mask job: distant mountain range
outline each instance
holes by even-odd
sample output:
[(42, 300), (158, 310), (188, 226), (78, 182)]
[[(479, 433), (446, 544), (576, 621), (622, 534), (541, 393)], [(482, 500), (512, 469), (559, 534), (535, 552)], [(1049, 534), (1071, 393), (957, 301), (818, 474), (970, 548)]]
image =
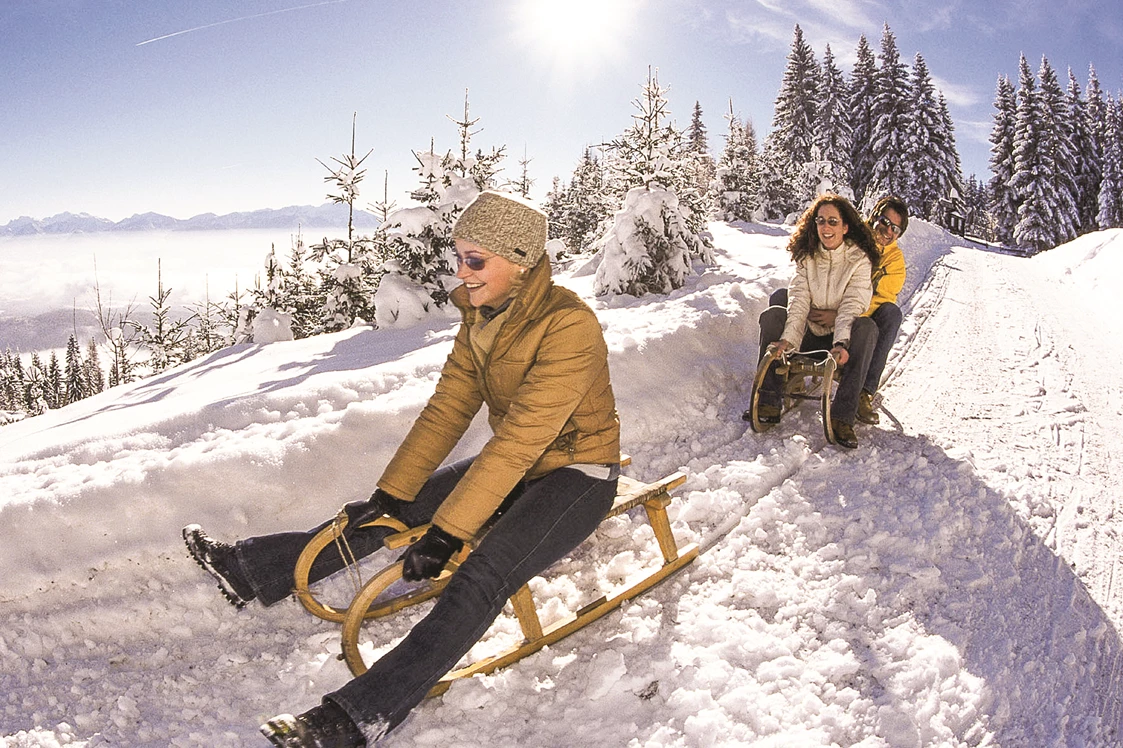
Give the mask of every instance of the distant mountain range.
[[(178, 219), (155, 213), (137, 214), (117, 222), (83, 213), (77, 214), (67, 212), (43, 219), (20, 217), (0, 227), (0, 236), (23, 236), (41, 234), (95, 233), (125, 231), (171, 230), (289, 229), (294, 230), (298, 227), (319, 228), (333, 227), (346, 228), (349, 209), (343, 204), (326, 203), (320, 206), (294, 206), (278, 209), (265, 209), (248, 212), (238, 212), (221, 215), (206, 213), (187, 219)], [(375, 229), (381, 222), (373, 213), (355, 210), (354, 227), (358, 229)]]

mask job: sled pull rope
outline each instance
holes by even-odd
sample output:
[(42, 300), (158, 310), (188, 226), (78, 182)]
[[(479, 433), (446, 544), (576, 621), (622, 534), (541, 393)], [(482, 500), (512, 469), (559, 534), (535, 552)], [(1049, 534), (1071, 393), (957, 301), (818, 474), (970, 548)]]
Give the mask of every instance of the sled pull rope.
[(333, 537), (334, 542), (354, 587), (357, 596), (363, 586), (360, 569), (356, 558), (346, 537), (343, 532), (347, 522), (347, 516), (345, 511), (341, 510), (332, 521)]

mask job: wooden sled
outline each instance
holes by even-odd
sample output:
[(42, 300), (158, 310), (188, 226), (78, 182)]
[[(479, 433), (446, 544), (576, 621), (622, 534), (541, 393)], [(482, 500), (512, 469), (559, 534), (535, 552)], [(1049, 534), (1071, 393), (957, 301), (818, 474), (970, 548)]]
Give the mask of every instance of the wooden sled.
[[(610, 597), (602, 596), (569, 616), (544, 627), (539, 618), (529, 586), (524, 585), (509, 599), (524, 637), (521, 643), (503, 652), (446, 674), (428, 694), (432, 696), (445, 692), (454, 680), (502, 668), (562, 639), (617, 608), (624, 602), (642, 594), (695, 559), (700, 551), (696, 543), (679, 549), (673, 536), (666, 510), (671, 500), (670, 491), (684, 483), (687, 476), (677, 472), (653, 483), (648, 484), (620, 475), (616, 499), (606, 518), (616, 516), (642, 504), (660, 548), (664, 562), (640, 580)], [(387, 615), (439, 595), (455, 570), (471, 552), (469, 543), (452, 559), (438, 578), (407, 586), (401, 579), (403, 563), (399, 560), (384, 568), (362, 586), (346, 610), (340, 610), (318, 601), (309, 589), (308, 573), (314, 560), (328, 545), (339, 542), (347, 516), (341, 512), (339, 517), (310, 541), (297, 563), (295, 581), (296, 596), (308, 611), (322, 618), (343, 624), (342, 639), (343, 655), (353, 675), (358, 676), (368, 669), (359, 652), (359, 638), (364, 621)], [(411, 544), (425, 532), (429, 525), (406, 529), (399, 521), (384, 517), (369, 524), (389, 526), (402, 530), (386, 537), (383, 542), (387, 548), (399, 548)]]
[(742, 415), (743, 419), (749, 422), (754, 432), (761, 433), (777, 424), (761, 422), (759, 414), (759, 404), (762, 386), (769, 367), (776, 362), (776, 372), (782, 380), (781, 393), (782, 399), (781, 412), (786, 413), (803, 400), (819, 400), (824, 434), (828, 443), (836, 443), (831, 421), (831, 407), (834, 385), (841, 375), (835, 360), (828, 351), (798, 352), (787, 351), (779, 355), (770, 345), (756, 370), (752, 386), (750, 408)]

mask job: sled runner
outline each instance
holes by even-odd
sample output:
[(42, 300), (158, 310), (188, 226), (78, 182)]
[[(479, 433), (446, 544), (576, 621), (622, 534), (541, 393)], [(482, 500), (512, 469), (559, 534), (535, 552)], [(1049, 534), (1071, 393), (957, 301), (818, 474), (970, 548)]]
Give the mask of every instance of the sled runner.
[[(695, 559), (700, 551), (696, 543), (679, 549), (673, 536), (666, 510), (671, 500), (670, 491), (685, 482), (687, 476), (678, 472), (650, 484), (620, 475), (616, 499), (606, 518), (615, 516), (642, 505), (659, 545), (663, 561), (658, 568), (650, 569), (644, 577), (611, 597), (603, 596), (565, 618), (545, 626), (540, 621), (529, 586), (525, 584), (509, 599), (524, 636), (521, 643), (505, 651), (449, 673), (430, 691), (430, 696), (443, 693), (454, 680), (502, 668), (568, 636), (654, 586)], [(297, 597), (308, 611), (319, 617), (343, 624), (342, 641), (343, 655), (353, 675), (357, 676), (369, 669), (359, 653), (359, 640), (364, 621), (388, 615), (439, 595), (455, 570), (471, 552), (471, 542), (455, 555), (438, 578), (411, 584), (402, 580), (402, 561), (395, 561), (364, 583), (345, 611), (318, 601), (309, 589), (308, 576), (312, 564), (321, 551), (334, 544), (346, 555), (342, 532), (347, 522), (346, 513), (340, 512), (339, 516), (312, 539), (298, 560), (294, 580)], [(399, 531), (386, 537), (383, 542), (388, 549), (404, 548), (422, 536), (429, 525), (409, 528), (388, 516), (363, 526), (387, 526)]]
[(777, 355), (773, 346), (769, 346), (756, 371), (751, 392), (750, 408), (742, 415), (743, 420), (748, 421), (754, 432), (761, 433), (776, 424), (761, 422), (759, 411), (761, 390), (765, 376), (773, 362), (777, 363), (776, 373), (781, 377), (781, 413), (789, 411), (802, 400), (820, 400), (824, 434), (828, 443), (836, 443), (831, 423), (831, 404), (834, 384), (839, 378), (840, 374), (835, 360), (828, 351), (786, 352)]

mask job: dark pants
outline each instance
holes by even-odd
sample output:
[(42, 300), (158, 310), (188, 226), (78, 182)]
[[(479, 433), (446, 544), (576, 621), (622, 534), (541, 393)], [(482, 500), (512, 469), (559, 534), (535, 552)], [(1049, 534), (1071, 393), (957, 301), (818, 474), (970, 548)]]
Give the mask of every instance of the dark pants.
[[(576, 469), (562, 468), (538, 479), (520, 484), (512, 501), (453, 576), (431, 610), (394, 649), (384, 655), (368, 671), (327, 696), (345, 710), (368, 735), (388, 731), (400, 723), (446, 672), (450, 671), (487, 630), (509, 598), (518, 588), (565, 556), (593, 532), (611, 508), (616, 494), (617, 481), (592, 478)], [(430, 517), (465, 471), (470, 459), (436, 471), (414, 501), (418, 515), (428, 511)], [(303, 532), (270, 537), (288, 541), (256, 538), (239, 545), (244, 563), (258, 552), (244, 552), (265, 543), (276, 552), (285, 542), (298, 543)], [(299, 548), (277, 553), (275, 558), (256, 557), (272, 569), (292, 558), (288, 569), (289, 587)], [(412, 524), (413, 517), (402, 520)]]
[[(849, 355), (847, 364), (841, 368), (841, 380), (832, 402), (831, 418), (852, 425), (857, 412), (859, 393), (866, 379), (871, 360), (879, 335), (877, 325), (871, 318), (859, 317), (852, 324), (848, 351)], [(763, 358), (769, 345), (781, 338), (787, 320), (787, 289), (780, 289), (770, 297), (771, 306), (760, 314), (760, 344), (758, 361)], [(773, 365), (765, 376), (761, 389), (761, 403), (780, 406), (782, 382)], [(800, 351), (829, 350), (833, 344), (833, 337), (816, 335), (806, 331), (799, 347)]]
[(877, 392), (889, 352), (896, 341), (903, 316), (899, 307), (890, 301), (879, 305), (871, 316), (878, 329), (878, 337), (871, 358), (864, 384), (862, 388), (872, 394)]

